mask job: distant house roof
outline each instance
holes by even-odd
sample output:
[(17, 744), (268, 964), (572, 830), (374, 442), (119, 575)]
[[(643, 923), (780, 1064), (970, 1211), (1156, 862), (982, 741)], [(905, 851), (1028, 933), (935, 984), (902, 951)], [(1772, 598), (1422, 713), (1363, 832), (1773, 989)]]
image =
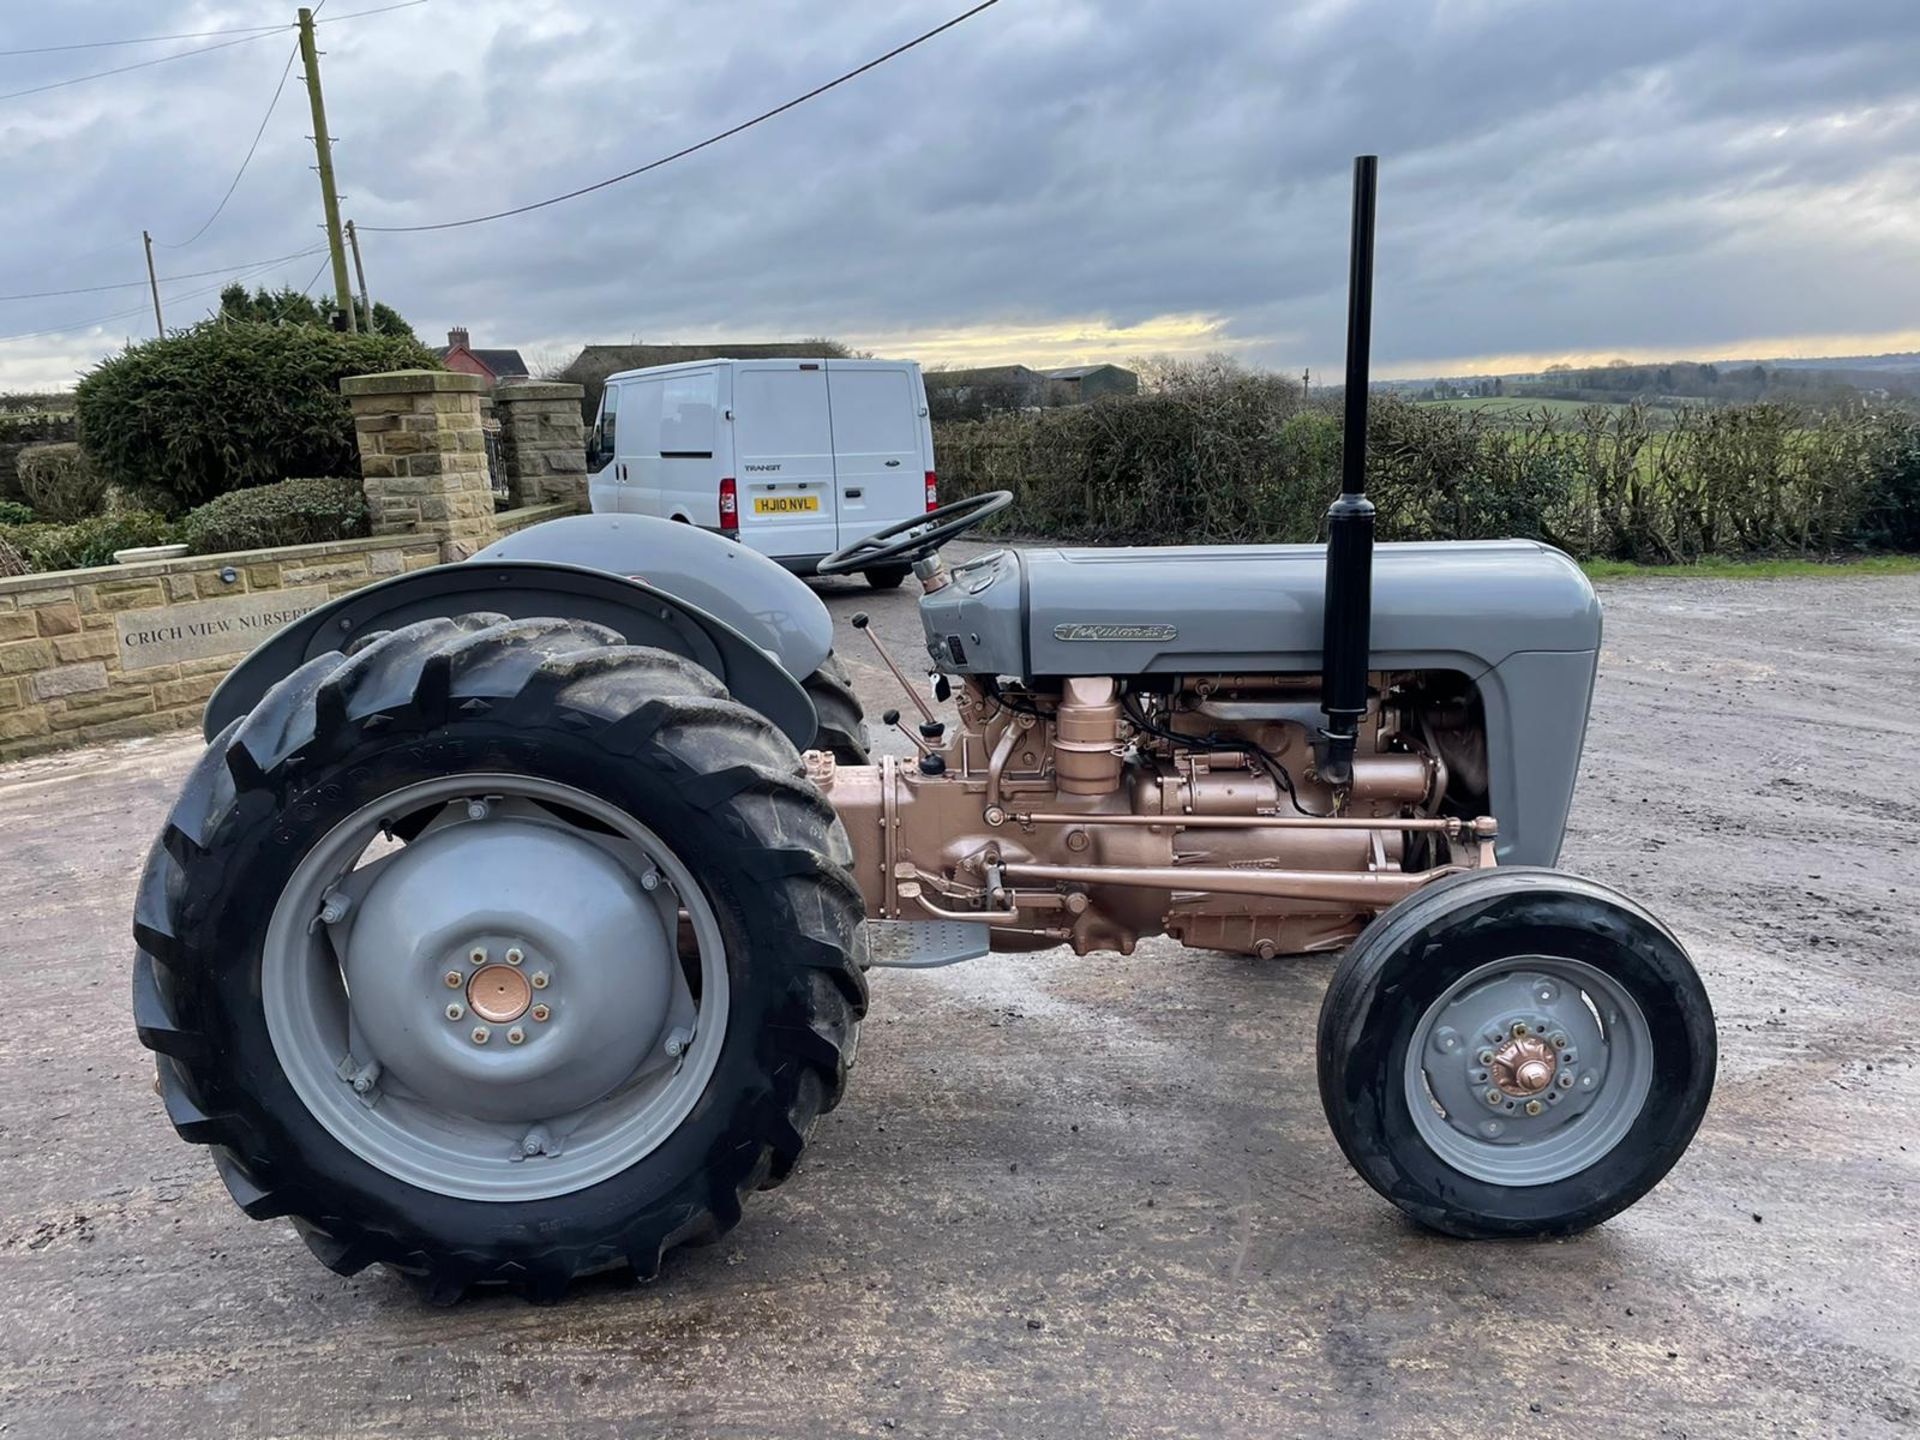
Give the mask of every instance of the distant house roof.
[(435, 354), (449, 368), (479, 375), (486, 379), (526, 378), (530, 374), (517, 349), (487, 348), (474, 349), (469, 342), (469, 331), (463, 327), (450, 328), (448, 345), (433, 348)]
[(574, 383), (597, 384), (609, 375), (635, 369), (713, 359), (844, 358), (849, 352), (836, 342), (814, 339), (794, 342), (722, 342), (711, 344), (586, 344), (562, 372), (560, 378)]
[(1064, 380), (1080, 379), (1097, 372), (1112, 371), (1131, 374), (1121, 367), (1105, 363), (1051, 369), (1044, 372), (1049, 379)]
[(1020, 364), (1007, 365), (941, 370), (928, 372), (925, 378), (930, 382), (947, 385), (1035, 384), (1042, 378), (1039, 372)]

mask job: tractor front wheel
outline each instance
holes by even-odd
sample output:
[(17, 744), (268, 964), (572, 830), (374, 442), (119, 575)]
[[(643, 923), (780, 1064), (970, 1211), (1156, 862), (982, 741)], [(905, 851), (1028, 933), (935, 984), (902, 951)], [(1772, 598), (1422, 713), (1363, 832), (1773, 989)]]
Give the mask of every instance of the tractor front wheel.
[(1644, 909), (1600, 884), (1546, 870), (1501, 869), (1440, 880), (1377, 918), (1342, 959), (1323, 1002), (1317, 1043), (1321, 1097), (1334, 1134), (1356, 1171), (1389, 1201), (1432, 1229), (1472, 1239), (1565, 1235), (1599, 1224), (1649, 1191), (1680, 1157), (1702, 1119), (1713, 1085), (1717, 1044), (1708, 996), (1679, 941)]
[(716, 1237), (738, 1221), (743, 1195), (788, 1175), (817, 1116), (839, 1101), (865, 1003), (860, 901), (843, 826), (803, 777), (797, 752), (763, 717), (731, 701), (707, 671), (593, 625), (481, 615), (422, 622), (306, 664), (215, 740), (191, 777), (150, 857), (136, 906), (135, 1011), (141, 1039), (157, 1052), (161, 1094), (182, 1138), (207, 1145), (233, 1197), (252, 1217), (291, 1216), (317, 1257), (343, 1274), (380, 1261), (414, 1277), (438, 1300), (484, 1284), (554, 1299), (579, 1275), (624, 1267), (650, 1278), (672, 1245)]

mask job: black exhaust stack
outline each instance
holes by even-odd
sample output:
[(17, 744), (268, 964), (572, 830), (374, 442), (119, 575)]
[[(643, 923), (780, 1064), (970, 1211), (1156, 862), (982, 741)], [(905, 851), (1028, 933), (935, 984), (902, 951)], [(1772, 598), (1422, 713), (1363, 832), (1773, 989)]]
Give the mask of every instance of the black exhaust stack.
[(1366, 712), (1370, 647), (1371, 573), (1375, 510), (1365, 493), (1372, 278), (1378, 157), (1365, 154), (1355, 158), (1345, 387), (1342, 492), (1326, 513), (1328, 538), (1324, 601), (1323, 656), (1323, 750), (1318, 767), (1321, 779), (1336, 788), (1350, 784), (1358, 726)]

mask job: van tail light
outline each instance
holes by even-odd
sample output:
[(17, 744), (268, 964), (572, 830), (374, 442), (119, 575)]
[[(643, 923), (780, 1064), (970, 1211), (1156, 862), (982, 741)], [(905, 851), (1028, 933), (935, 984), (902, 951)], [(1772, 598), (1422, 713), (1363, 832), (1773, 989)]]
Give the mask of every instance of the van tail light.
[(731, 477), (720, 479), (718, 500), (719, 506), (719, 521), (721, 532), (737, 533), (739, 526), (738, 502), (736, 480)]
[(928, 513), (935, 510), (939, 503), (936, 471), (927, 471), (925, 475), (925, 508)]

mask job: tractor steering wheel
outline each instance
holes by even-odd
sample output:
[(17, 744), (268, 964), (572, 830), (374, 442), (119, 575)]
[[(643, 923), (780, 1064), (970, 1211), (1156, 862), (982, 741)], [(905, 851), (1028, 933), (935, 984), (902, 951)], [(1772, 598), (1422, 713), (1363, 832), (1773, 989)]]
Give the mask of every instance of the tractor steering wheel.
[(1013, 504), (1014, 493), (999, 489), (951, 502), (926, 513), (894, 524), (839, 549), (818, 563), (816, 574), (837, 575), (887, 565), (909, 564), (934, 554), (940, 547)]

